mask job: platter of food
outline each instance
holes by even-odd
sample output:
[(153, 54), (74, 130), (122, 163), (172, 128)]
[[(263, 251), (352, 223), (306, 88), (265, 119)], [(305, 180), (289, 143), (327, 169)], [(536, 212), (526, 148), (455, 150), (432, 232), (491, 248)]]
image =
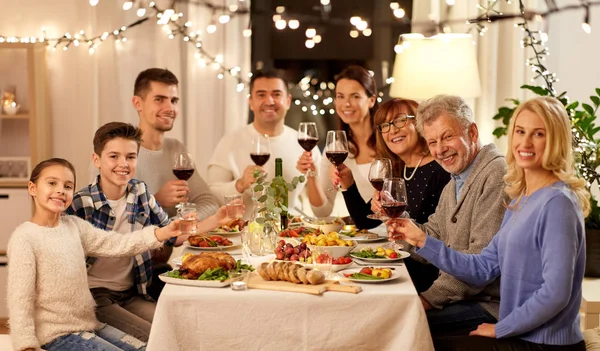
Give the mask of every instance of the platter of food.
[(219, 227), (211, 231), (208, 231), (208, 234), (214, 235), (231, 236), (235, 236), (239, 235), (244, 228), (247, 223), (241, 219), (235, 219), (226, 224), (222, 225)]
[(351, 252), (350, 255), (351, 257), (359, 259), (366, 262), (375, 263), (381, 263), (394, 262), (399, 261), (405, 258), (410, 257), (410, 253), (403, 251), (396, 250), (389, 248), (384, 248), (380, 246), (375, 249), (371, 247), (364, 248), (359, 251)]
[(187, 245), (188, 248), (197, 250), (218, 251), (237, 247), (241, 246), (241, 240), (238, 238), (226, 238), (222, 236), (218, 235), (209, 235), (195, 234), (197, 235), (192, 235), (188, 238)]
[(345, 228), (339, 231), (340, 237), (345, 240), (353, 240), (360, 243), (376, 242), (377, 241), (386, 240), (388, 237), (381, 236), (376, 233), (371, 232), (365, 229), (360, 230), (353, 226), (345, 226), (351, 228)]
[(362, 268), (355, 268), (344, 270), (338, 272), (338, 276), (341, 280), (346, 279), (353, 282), (362, 283), (380, 283), (389, 281), (397, 279), (401, 277), (401, 274), (396, 272), (393, 268), (387, 267), (364, 267)]

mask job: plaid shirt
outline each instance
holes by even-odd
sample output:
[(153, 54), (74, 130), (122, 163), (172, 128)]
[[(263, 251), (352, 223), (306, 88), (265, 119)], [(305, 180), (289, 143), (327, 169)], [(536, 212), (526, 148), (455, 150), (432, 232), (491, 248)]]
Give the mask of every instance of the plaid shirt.
[[(74, 196), (72, 204), (66, 211), (67, 214), (75, 215), (91, 223), (96, 227), (108, 231), (112, 230), (115, 222), (115, 216), (100, 186), (100, 176), (98, 175), (95, 182), (77, 192)], [(127, 220), (131, 225), (131, 231), (133, 231), (137, 222), (143, 227), (151, 225), (165, 226), (170, 223), (168, 216), (149, 191), (145, 183), (139, 180), (131, 179), (127, 185), (126, 212)], [(147, 288), (151, 281), (152, 275), (151, 255), (150, 250), (134, 257), (134, 283), (139, 294), (151, 300), (147, 292)], [(94, 264), (97, 258), (93, 257), (86, 257), (86, 264), (89, 269)], [(172, 245), (176, 238), (172, 238), (166, 243)]]

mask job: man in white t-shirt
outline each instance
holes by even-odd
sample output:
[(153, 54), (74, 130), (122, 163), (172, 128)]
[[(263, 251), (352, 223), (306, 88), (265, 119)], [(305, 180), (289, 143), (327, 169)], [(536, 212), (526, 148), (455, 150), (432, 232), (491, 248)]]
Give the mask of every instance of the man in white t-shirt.
[[(209, 163), (207, 178), (210, 189), (222, 204), (225, 195), (242, 194), (246, 208), (245, 219), (251, 218), (253, 211), (252, 195), (251, 186), (255, 181), (254, 172), (258, 167), (268, 174), (267, 180), (272, 179), (275, 174), (275, 158), (281, 158), (283, 162), (283, 177), (289, 182), (292, 178), (301, 174), (296, 168), (297, 160), (305, 150), (298, 144), (298, 132), (284, 124), (285, 116), (290, 107), (291, 99), (288, 89), (287, 82), (278, 72), (271, 70), (263, 70), (255, 73), (252, 77), (250, 84), (250, 96), (248, 100), (250, 108), (254, 114), (254, 121), (248, 125), (223, 137), (218, 144)], [(270, 147), (270, 156), (267, 162), (261, 167), (255, 165), (250, 156), (253, 139), (261, 134), (269, 135)], [(302, 204), (300, 199), (305, 183), (299, 183), (295, 191), (289, 193), (288, 206), (291, 214), (297, 213), (294, 208), (301, 208)], [(321, 154), (316, 146), (312, 151), (314, 159), (320, 160)], [(314, 164), (321, 164), (318, 160)]]

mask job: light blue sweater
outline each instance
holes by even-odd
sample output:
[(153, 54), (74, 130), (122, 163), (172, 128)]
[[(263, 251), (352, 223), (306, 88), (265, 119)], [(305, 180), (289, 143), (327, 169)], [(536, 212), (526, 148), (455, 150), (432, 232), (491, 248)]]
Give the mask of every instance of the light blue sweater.
[(425, 245), (416, 252), (444, 271), (469, 284), (484, 286), (501, 274), (500, 310), (499, 321), (495, 326), (496, 338), (516, 336), (531, 342), (552, 345), (568, 345), (578, 343), (584, 339), (580, 330), (579, 312), (585, 256), (584, 218), (576, 197), (562, 181), (534, 192), (530, 197), (522, 197), (518, 210), (507, 210), (499, 232), (485, 249), (478, 255), (459, 253), (445, 246), (443, 242), (428, 236)]

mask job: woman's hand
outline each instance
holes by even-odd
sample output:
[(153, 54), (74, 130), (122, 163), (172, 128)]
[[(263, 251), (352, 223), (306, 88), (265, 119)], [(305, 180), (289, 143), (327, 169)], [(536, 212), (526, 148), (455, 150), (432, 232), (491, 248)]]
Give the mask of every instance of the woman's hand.
[(480, 325), (479, 325), (477, 329), (471, 332), (470, 332), (469, 336), (480, 336), (492, 338), (496, 338), (495, 328), (495, 324), (484, 323)]
[(176, 237), (181, 235), (182, 233), (180, 229), (180, 225), (181, 219), (176, 219), (164, 227), (155, 229), (155, 236), (159, 242), (165, 241), (171, 238), (172, 237)]
[(381, 205), (380, 198), (380, 193), (379, 191), (375, 191), (371, 201), (371, 209), (373, 213), (383, 213), (383, 209)]
[(312, 157), (312, 152), (308, 152), (304, 151), (301, 155), (298, 160), (296, 168), (299, 172), (306, 175), (310, 171), (313, 175), (316, 171), (316, 167), (314, 163), (314, 161)]
[(413, 246), (420, 247), (424, 246), (426, 239), (427, 235), (418, 227), (415, 224), (411, 219), (407, 218), (399, 218), (395, 219), (391, 219), (386, 222), (388, 232), (388, 236), (390, 240), (404, 240)]
[(344, 164), (340, 164), (337, 168), (333, 166), (330, 169), (330, 179), (336, 188), (340, 184), (342, 189), (347, 189), (354, 184), (354, 179), (351, 170)]

